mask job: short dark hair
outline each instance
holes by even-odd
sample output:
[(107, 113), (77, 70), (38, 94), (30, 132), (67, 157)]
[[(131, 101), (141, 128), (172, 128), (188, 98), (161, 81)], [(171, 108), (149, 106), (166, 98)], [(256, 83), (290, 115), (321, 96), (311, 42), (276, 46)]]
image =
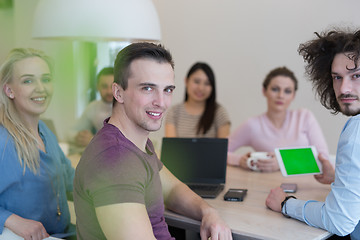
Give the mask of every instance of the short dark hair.
[(293, 80), (295, 88), (295, 92), (298, 88), (298, 81), (293, 72), (286, 67), (285, 66), (283, 67), (279, 67), (272, 70), (267, 74), (262, 84), (264, 89), (268, 89), (267, 88), (273, 78), (279, 76), (283, 76), (288, 77)]
[[(206, 75), (209, 81), (212, 88), (211, 94), (210, 95), (206, 102), (205, 110), (204, 111), (198, 122), (197, 127), (197, 133), (199, 134), (200, 132), (204, 134), (209, 130), (213, 122), (214, 122), (217, 105), (216, 100), (216, 88), (215, 77), (214, 73), (212, 69), (207, 63), (201, 62), (196, 62), (189, 70), (187, 74), (187, 79), (195, 72), (198, 70), (203, 70)], [(188, 97), (187, 91), (185, 91), (185, 102), (187, 101)]]
[(360, 30), (355, 31), (347, 30), (332, 30), (319, 33), (315, 32), (317, 38), (302, 44), (300, 44), (298, 51), (299, 53), (307, 64), (305, 67), (306, 72), (310, 79), (317, 94), (320, 98), (321, 104), (328, 109), (333, 110), (332, 113), (335, 114), (339, 113), (341, 110), (336, 98), (335, 91), (334, 93), (331, 71), (332, 63), (336, 54), (341, 53), (347, 53), (347, 57), (352, 60), (357, 68), (360, 52)]
[(100, 81), (100, 77), (106, 75), (114, 75), (114, 68), (112, 67), (106, 67), (102, 69), (97, 75), (97, 83), (98, 85)]
[(174, 63), (171, 55), (169, 51), (164, 48), (161, 44), (157, 44), (146, 42), (140, 42), (138, 43), (134, 43), (129, 45), (121, 50), (118, 54), (115, 61), (114, 68), (114, 82), (118, 84), (125, 90), (127, 89), (128, 85), (128, 79), (130, 75), (130, 65), (134, 60), (139, 59), (152, 59), (160, 63), (169, 63), (174, 70)]

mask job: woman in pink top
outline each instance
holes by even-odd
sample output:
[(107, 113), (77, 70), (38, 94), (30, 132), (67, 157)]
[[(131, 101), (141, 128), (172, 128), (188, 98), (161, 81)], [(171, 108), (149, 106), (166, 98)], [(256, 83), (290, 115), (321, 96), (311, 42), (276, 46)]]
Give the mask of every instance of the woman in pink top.
[(239, 148), (243, 146), (250, 146), (257, 152), (268, 152), (269, 159), (259, 160), (256, 164), (259, 170), (265, 172), (278, 171), (279, 167), (274, 154), (274, 149), (278, 147), (287, 147), (306, 146), (313, 145), (317, 148), (318, 152), (328, 156), (328, 148), (320, 126), (312, 113), (307, 109), (289, 110), (288, 107), (294, 99), (298, 84), (293, 72), (285, 67), (281, 67), (273, 70), (267, 75), (263, 83), (263, 94), (267, 100), (267, 111), (261, 115), (249, 119), (239, 126), (229, 137), (229, 143), (228, 164), (239, 166), (246, 169), (249, 169), (247, 162), (251, 152), (244, 155), (233, 153)]

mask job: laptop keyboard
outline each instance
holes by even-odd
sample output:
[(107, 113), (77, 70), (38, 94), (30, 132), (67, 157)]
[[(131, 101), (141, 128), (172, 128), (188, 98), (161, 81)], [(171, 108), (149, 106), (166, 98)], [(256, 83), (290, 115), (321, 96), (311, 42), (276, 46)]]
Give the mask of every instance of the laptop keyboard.
[(200, 196), (204, 198), (214, 198), (220, 193), (223, 188), (223, 186), (221, 185), (193, 185), (189, 184), (188, 187)]
[(189, 188), (193, 190), (193, 191), (195, 190), (210, 191), (214, 191), (220, 186), (216, 185), (189, 185)]

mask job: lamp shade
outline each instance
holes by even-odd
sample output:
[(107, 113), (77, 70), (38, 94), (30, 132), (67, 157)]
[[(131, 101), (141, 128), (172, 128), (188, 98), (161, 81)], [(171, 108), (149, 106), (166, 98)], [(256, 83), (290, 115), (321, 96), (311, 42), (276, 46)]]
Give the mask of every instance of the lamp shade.
[(38, 4), (35, 10), (33, 25), (33, 37), (43, 39), (65, 39), (95, 41), (125, 41), (144, 40), (157, 41), (161, 39), (161, 33), (159, 19), (152, 0), (39, 0)]

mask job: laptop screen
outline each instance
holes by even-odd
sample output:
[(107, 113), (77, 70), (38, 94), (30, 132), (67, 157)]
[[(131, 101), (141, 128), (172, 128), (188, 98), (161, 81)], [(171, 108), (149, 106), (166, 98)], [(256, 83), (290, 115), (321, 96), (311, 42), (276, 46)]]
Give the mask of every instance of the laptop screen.
[(211, 184), (225, 184), (227, 159), (228, 139), (212, 138), (163, 138), (161, 154), (161, 160), (166, 167), (179, 179), (183, 182), (188, 184), (192, 183)]

